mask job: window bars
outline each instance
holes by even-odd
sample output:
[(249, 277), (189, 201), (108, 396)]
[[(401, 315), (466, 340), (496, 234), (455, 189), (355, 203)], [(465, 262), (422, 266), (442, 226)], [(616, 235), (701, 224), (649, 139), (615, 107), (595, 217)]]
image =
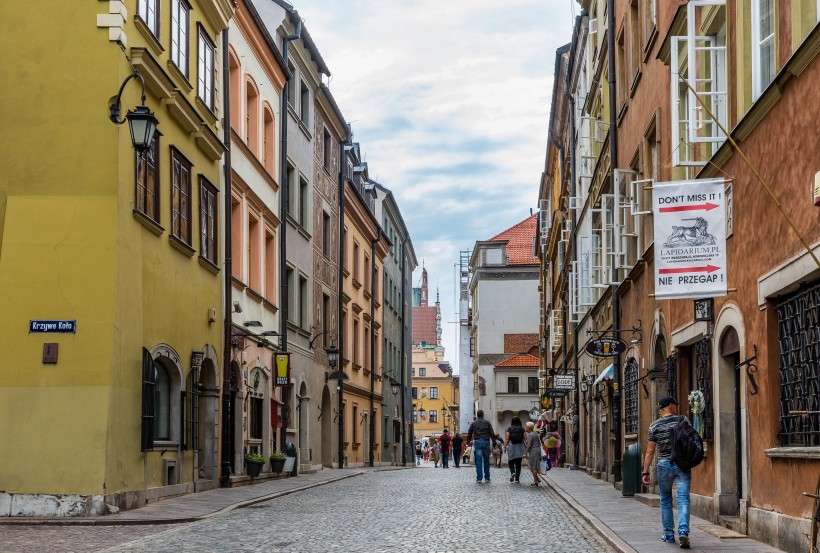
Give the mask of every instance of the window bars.
[(780, 428), (779, 437), (781, 446), (820, 446), (820, 285), (805, 288), (779, 302), (776, 308), (778, 319), (778, 338), (780, 385)]
[(638, 420), (639, 416), (638, 411), (638, 375), (639, 371), (637, 362), (634, 358), (630, 358), (627, 362), (624, 368), (624, 413), (625, 421), (624, 430), (625, 434), (636, 434), (638, 431)]
[(703, 395), (704, 401), (704, 405), (703, 412), (701, 413), (703, 424), (701, 435), (703, 439), (708, 441), (713, 439), (713, 430), (714, 424), (712, 394), (711, 340), (708, 336), (695, 343), (695, 389), (700, 390)]
[(677, 399), (677, 375), (678, 353), (675, 351), (668, 356), (666, 360), (667, 378), (667, 395)]
[(182, 412), (184, 417), (183, 426), (183, 450), (188, 450), (199, 451), (199, 388), (200, 368), (192, 368), (188, 374), (186, 384), (186, 390), (182, 392), (183, 404)]

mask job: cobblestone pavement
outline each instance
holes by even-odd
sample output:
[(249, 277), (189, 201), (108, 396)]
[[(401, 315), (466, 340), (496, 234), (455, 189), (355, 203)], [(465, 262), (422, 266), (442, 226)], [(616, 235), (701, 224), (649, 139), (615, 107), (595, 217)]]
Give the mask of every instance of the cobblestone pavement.
[(506, 470), (494, 471), (495, 480), (490, 484), (476, 484), (474, 468), (470, 467), (374, 472), (280, 498), (191, 524), (179, 525), (165, 531), (106, 549), (108, 553), (157, 552), (343, 552), (493, 552), (506, 550), (539, 551), (570, 553), (611, 551), (607, 543), (551, 490), (529, 486), (529, 475), (523, 476), (520, 484), (509, 484)]
[(0, 526), (0, 553), (75, 553), (96, 552), (112, 545), (137, 540), (149, 535), (168, 530), (168, 525), (152, 525), (150, 526)]

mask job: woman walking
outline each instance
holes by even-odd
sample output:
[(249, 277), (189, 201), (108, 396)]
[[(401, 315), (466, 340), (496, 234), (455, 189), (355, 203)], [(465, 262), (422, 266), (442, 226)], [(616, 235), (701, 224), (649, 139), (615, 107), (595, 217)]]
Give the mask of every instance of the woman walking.
[(511, 473), (510, 482), (519, 482), (521, 469), (522, 459), (525, 449), (524, 443), (526, 434), (521, 422), (520, 417), (512, 417), (511, 426), (507, 428), (505, 435), (504, 447), (508, 457), (508, 463)]
[(533, 482), (530, 486), (538, 486), (540, 483), (540, 478), (538, 473), (539, 463), (541, 459), (541, 442), (539, 434), (534, 431), (534, 422), (527, 422), (526, 426), (527, 434), (525, 441), (528, 465), (533, 477)]

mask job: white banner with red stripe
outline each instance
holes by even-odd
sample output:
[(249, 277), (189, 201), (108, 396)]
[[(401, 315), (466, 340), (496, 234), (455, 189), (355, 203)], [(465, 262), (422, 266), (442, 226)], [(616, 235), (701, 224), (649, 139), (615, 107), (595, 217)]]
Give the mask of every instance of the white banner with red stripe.
[(655, 299), (691, 299), (722, 296), (727, 294), (725, 200), (725, 179), (705, 179), (654, 183), (652, 188), (654, 224), (655, 274)]

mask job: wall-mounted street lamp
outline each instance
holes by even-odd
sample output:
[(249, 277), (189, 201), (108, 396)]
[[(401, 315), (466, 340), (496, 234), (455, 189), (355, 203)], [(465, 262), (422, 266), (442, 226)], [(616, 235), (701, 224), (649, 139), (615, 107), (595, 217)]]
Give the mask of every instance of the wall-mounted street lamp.
[(399, 392), (401, 387), (400, 382), (392, 378), (391, 379), (391, 390), (394, 395), (397, 395)]
[(325, 349), (328, 359), (328, 364), (332, 372), (326, 375), (326, 381), (335, 380), (339, 380), (341, 385), (341, 381), (349, 379), (342, 369), (335, 370), (337, 366), (339, 357), (339, 351), (335, 344), (331, 344), (331, 346)]
[[(151, 146), (159, 121), (145, 104), (145, 85), (143, 77), (132, 65), (133, 72), (127, 76), (121, 85), (115, 100), (109, 107), (110, 113), (110, 120), (115, 124), (120, 125), (128, 121), (130, 130), (133, 148), (139, 153), (143, 152)], [(141, 105), (135, 107), (133, 111), (129, 110), (124, 118), (120, 119), (121, 107), (121, 96), (126, 85), (132, 78), (139, 78), (141, 85)]]

